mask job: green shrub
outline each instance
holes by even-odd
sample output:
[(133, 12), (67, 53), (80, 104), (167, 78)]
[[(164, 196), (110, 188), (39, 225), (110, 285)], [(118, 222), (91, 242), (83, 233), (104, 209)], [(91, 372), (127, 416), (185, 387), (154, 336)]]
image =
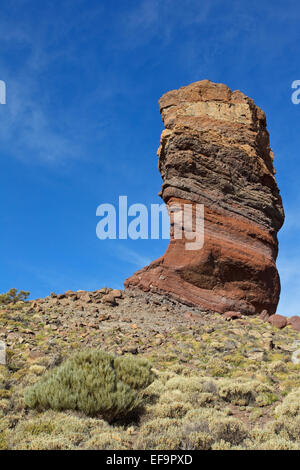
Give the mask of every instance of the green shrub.
[(136, 442), (136, 448), (146, 450), (166, 450), (164, 449), (174, 450), (179, 448), (181, 440), (180, 429), (180, 420), (176, 419), (166, 418), (154, 418), (141, 426), (138, 438)]
[(114, 360), (114, 366), (119, 380), (120, 380), (135, 390), (140, 390), (145, 388), (150, 385), (153, 381), (155, 377), (151, 370), (151, 364), (146, 360), (142, 358), (138, 358), (131, 356), (126, 357), (119, 357)]
[(275, 410), (275, 414), (280, 417), (293, 417), (300, 416), (300, 390), (298, 389), (290, 393), (286, 396), (281, 404), (277, 406)]
[(0, 305), (6, 305), (12, 303), (14, 304), (20, 301), (25, 301), (28, 297), (30, 294), (30, 292), (20, 290), (19, 293), (16, 288), (12, 288), (6, 293), (0, 294)]
[(217, 416), (215, 420), (211, 421), (210, 426), (210, 433), (214, 436), (216, 441), (222, 440), (230, 443), (234, 445), (240, 444), (247, 436), (247, 432), (245, 427), (242, 422), (232, 417), (217, 418)]
[(214, 409), (201, 408), (194, 410), (187, 413), (184, 419), (185, 423), (187, 423), (183, 434), (185, 439), (189, 439), (189, 433), (208, 433), (212, 439), (212, 442), (217, 442), (222, 440), (231, 444), (236, 445), (240, 444), (247, 436), (247, 432), (242, 422), (241, 422), (235, 418), (227, 416), (225, 413)]
[(289, 441), (286, 440), (278, 436), (275, 436), (275, 437), (261, 444), (253, 443), (254, 444), (248, 448), (251, 450), (299, 450), (300, 448), (299, 444)]
[(172, 390), (178, 390), (184, 393), (201, 393), (203, 392), (216, 393), (217, 389), (215, 381), (209, 378), (205, 377), (200, 377), (194, 376), (188, 377), (176, 376), (168, 380), (166, 384), (166, 389), (171, 391)]
[(273, 389), (269, 386), (260, 382), (255, 380), (244, 382), (237, 381), (231, 380), (224, 380), (221, 384), (219, 388), (219, 395), (222, 399), (235, 405), (245, 406), (256, 403), (260, 406), (266, 406), (272, 403), (278, 399), (273, 393)]
[(166, 418), (181, 418), (186, 415), (188, 411), (192, 410), (192, 406), (188, 403), (187, 403), (176, 401), (172, 402), (166, 403), (158, 403), (152, 410), (153, 415), (157, 417)]
[(141, 405), (141, 397), (138, 390), (142, 388), (153, 379), (149, 364), (142, 360), (137, 359), (117, 358), (104, 352), (87, 350), (75, 354), (58, 367), (44, 374), (41, 380), (26, 390), (25, 395), (25, 403), (29, 408), (52, 409), (57, 411), (66, 410), (78, 410), (90, 416), (100, 415), (109, 422), (126, 417)]

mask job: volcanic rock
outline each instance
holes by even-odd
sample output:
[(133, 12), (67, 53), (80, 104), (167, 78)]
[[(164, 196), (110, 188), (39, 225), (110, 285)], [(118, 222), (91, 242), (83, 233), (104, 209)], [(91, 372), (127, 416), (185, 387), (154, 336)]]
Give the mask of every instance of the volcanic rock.
[(259, 317), (262, 321), (267, 322), (270, 316), (267, 310), (263, 310), (260, 315)]
[(287, 324), (287, 318), (281, 315), (276, 314), (269, 317), (268, 322), (269, 323), (273, 326), (274, 326), (280, 329), (284, 328)]
[[(206, 311), (224, 312), (229, 311), (239, 311), (244, 314), (254, 314), (265, 309), (271, 314), (275, 314), (280, 292), (280, 282), (275, 263), (278, 251), (277, 233), (283, 224), (284, 216), (281, 197), (275, 180), (273, 162), (274, 155), (270, 148), (265, 114), (252, 100), (239, 91), (232, 91), (225, 85), (204, 80), (166, 93), (159, 101), (160, 111), (165, 127), (161, 136), (161, 144), (158, 151), (160, 172), (163, 180), (161, 196), (168, 207), (171, 219), (170, 242), (164, 255), (125, 281), (125, 287), (136, 288), (166, 295), (190, 306), (196, 306)], [(197, 215), (197, 204), (204, 204), (204, 245), (196, 250), (185, 249), (189, 234), (182, 226), (182, 239), (174, 236), (176, 225), (173, 211), (182, 208), (184, 204), (191, 206), (193, 215)]]
[(105, 304), (111, 305), (112, 306), (116, 305), (116, 301), (115, 296), (110, 293), (106, 294), (105, 294), (102, 298), (101, 302)]
[(242, 317), (241, 313), (240, 312), (228, 311), (230, 312), (225, 312), (224, 314), (224, 318), (228, 321), (237, 319), (241, 319)]
[(287, 319), (288, 323), (292, 328), (297, 331), (300, 331), (300, 317), (298, 316), (294, 316)]

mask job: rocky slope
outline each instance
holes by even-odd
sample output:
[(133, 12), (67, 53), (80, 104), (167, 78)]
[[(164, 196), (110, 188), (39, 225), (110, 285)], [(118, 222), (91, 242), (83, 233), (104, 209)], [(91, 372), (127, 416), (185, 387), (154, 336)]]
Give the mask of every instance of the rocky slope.
[(245, 314), (259, 313), (266, 308), (269, 314), (275, 314), (280, 292), (280, 282), (275, 263), (278, 249), (277, 233), (283, 223), (284, 217), (281, 199), (274, 175), (273, 153), (269, 146), (269, 136), (264, 112), (249, 98), (239, 91), (232, 92), (227, 86), (204, 80), (165, 94), (159, 101), (160, 111), (165, 128), (161, 136), (161, 144), (158, 151), (159, 167), (163, 181), (161, 195), (170, 210), (175, 206), (191, 205), (195, 214), (197, 203), (204, 204), (205, 227), (203, 248), (196, 251), (185, 250), (186, 238), (174, 239), (174, 225), (171, 224), (171, 240), (165, 255), (134, 275), (125, 282), (125, 287), (136, 287), (144, 291), (166, 293), (186, 304), (200, 307), (204, 310), (223, 312), (230, 310), (239, 311)]
[[(8, 305), (0, 308), (0, 338), (7, 346), (7, 365), (0, 365), (0, 449), (235, 449), (300, 449), (300, 333), (288, 325), (282, 330), (261, 319), (242, 315), (238, 318), (212, 313), (203, 314), (201, 310), (189, 307), (163, 296), (135, 290), (123, 292), (104, 288), (94, 292), (69, 292), (59, 295), (53, 294), (45, 299)], [(87, 349), (98, 349), (118, 355), (130, 355), (147, 358), (152, 364), (157, 379), (144, 391), (144, 408), (134, 420), (109, 424), (99, 416), (91, 418), (77, 411), (30, 410), (24, 404), (24, 391), (42, 378), (45, 372), (56, 367), (74, 352)]]

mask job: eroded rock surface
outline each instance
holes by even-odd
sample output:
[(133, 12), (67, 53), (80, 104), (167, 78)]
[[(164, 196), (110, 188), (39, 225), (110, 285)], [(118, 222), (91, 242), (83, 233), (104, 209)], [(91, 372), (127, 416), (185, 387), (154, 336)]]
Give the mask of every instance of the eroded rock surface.
[(203, 80), (167, 93), (159, 100), (160, 111), (165, 128), (161, 136), (161, 144), (158, 151), (160, 172), (163, 180), (161, 195), (170, 210), (175, 205), (192, 204), (194, 212), (197, 203), (203, 204), (205, 223), (203, 249), (190, 251), (185, 249), (186, 238), (175, 239), (171, 220), (171, 238), (166, 254), (125, 281), (125, 286), (168, 295), (188, 305), (196, 306), (204, 310), (217, 312), (238, 311), (247, 314), (260, 313), (265, 308), (270, 315), (275, 313), (280, 293), (280, 282), (275, 263), (278, 251), (277, 233), (283, 223), (284, 217), (282, 202), (276, 182), (273, 161), (274, 155), (270, 148), (265, 114), (252, 100), (239, 91), (232, 92), (226, 85)]

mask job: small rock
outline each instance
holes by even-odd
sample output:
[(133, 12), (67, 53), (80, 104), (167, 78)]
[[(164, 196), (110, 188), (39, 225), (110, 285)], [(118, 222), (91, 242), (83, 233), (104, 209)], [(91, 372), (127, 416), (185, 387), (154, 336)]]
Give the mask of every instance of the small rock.
[(298, 316), (293, 316), (287, 320), (289, 325), (291, 325), (292, 328), (297, 331), (300, 331), (300, 317)]
[(265, 322), (268, 321), (268, 320), (270, 316), (267, 310), (263, 310), (259, 316), (259, 320), (260, 319)]
[(200, 319), (199, 315), (192, 313), (188, 311), (188, 312), (185, 313), (185, 316), (188, 320), (193, 321), (200, 321)]
[(123, 349), (123, 352), (125, 352), (133, 354), (137, 354), (138, 352), (138, 348), (136, 346), (130, 345), (127, 348), (126, 345)]
[(107, 294), (106, 294), (102, 297), (101, 302), (108, 305), (113, 306), (117, 305), (116, 304), (116, 301), (115, 296), (110, 293), (109, 293)]
[(101, 294), (107, 294), (108, 293), (108, 289), (105, 287), (98, 290), (100, 291), (97, 291)]
[(264, 360), (266, 358), (266, 354), (265, 351), (259, 350), (253, 350), (252, 352), (250, 351), (247, 357), (251, 360), (260, 361)]
[(204, 327), (203, 329), (205, 333), (210, 334), (214, 332), (216, 330), (212, 327)]
[(228, 321), (230, 321), (236, 319), (241, 319), (242, 317), (241, 313), (239, 312), (232, 311), (228, 311), (223, 314), (223, 317)]
[(268, 320), (268, 324), (269, 322), (271, 325), (276, 327), (280, 329), (286, 327), (287, 323), (287, 318), (281, 315), (275, 314), (276, 315), (271, 315)]
[(99, 312), (98, 308), (94, 307), (96, 308), (91, 308), (90, 313), (94, 314), (98, 314)]
[(111, 317), (110, 315), (106, 314), (102, 314), (97, 317), (99, 322), (105, 321), (110, 319)]
[(275, 345), (272, 339), (267, 339), (265, 340), (260, 342), (260, 344), (264, 349), (269, 350), (269, 351), (274, 349)]
[(291, 357), (291, 359), (292, 363), (298, 365), (296, 364), (300, 364), (300, 349), (296, 349), (298, 350), (294, 351)]
[(86, 293), (86, 294), (80, 296), (81, 301), (85, 302), (86, 303), (91, 303), (92, 301), (90, 294)]
[(110, 291), (110, 294), (114, 296), (116, 298), (122, 298), (122, 291), (117, 289), (114, 289)]

